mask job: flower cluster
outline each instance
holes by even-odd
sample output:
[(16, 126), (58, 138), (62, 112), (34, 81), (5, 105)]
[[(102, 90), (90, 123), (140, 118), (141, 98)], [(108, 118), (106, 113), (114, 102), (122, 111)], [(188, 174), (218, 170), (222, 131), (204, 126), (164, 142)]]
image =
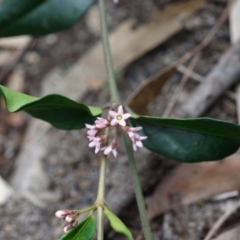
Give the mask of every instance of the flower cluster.
[[(142, 140), (146, 139), (146, 136), (141, 136), (136, 132), (142, 129), (142, 127), (131, 127), (127, 126), (126, 120), (132, 115), (129, 113), (124, 113), (122, 105), (120, 105), (117, 112), (112, 110), (109, 111), (109, 120), (104, 118), (99, 117), (95, 120), (94, 125), (85, 124), (87, 129), (87, 136), (90, 142), (89, 145), (90, 148), (95, 148), (95, 153), (102, 151), (105, 156), (111, 153), (116, 157), (118, 153), (117, 150), (117, 131), (118, 127), (121, 127), (123, 131), (127, 133), (132, 142), (133, 150), (135, 151), (139, 148), (143, 147)], [(106, 142), (109, 135), (115, 127), (116, 130), (114, 138), (107, 145)], [(100, 134), (102, 130), (107, 129), (108, 127), (109, 131), (103, 135)]]
[(66, 224), (63, 230), (64, 230), (65, 233), (72, 229), (73, 228), (78, 225), (78, 221), (76, 219), (77, 216), (76, 211), (72, 210), (65, 209), (63, 210), (58, 210), (55, 214), (56, 217), (61, 219), (67, 222), (66, 223)]

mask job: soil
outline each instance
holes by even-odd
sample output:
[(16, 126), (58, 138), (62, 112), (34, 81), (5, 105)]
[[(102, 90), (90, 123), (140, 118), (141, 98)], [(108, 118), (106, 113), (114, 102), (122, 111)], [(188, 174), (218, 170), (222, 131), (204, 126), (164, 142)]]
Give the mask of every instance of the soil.
[[(48, 189), (55, 193), (55, 198), (43, 194), (43, 198), (47, 199), (49, 204), (46, 208), (39, 208), (30, 203), (20, 196), (16, 196), (0, 208), (1, 217), (0, 226), (0, 240), (16, 240), (20, 239), (31, 240), (41, 240), (58, 239), (63, 234), (62, 229), (64, 224), (54, 217), (54, 212), (59, 209), (77, 209), (82, 208), (93, 203), (96, 195), (99, 165), (98, 158), (88, 149), (84, 131), (75, 131), (67, 132), (51, 129), (51, 143), (46, 150), (46, 154), (43, 160), (45, 170), (51, 181)], [(69, 30), (36, 39), (35, 47), (31, 48), (17, 67), (24, 70), (25, 76), (24, 89), (26, 93), (38, 96), (43, 78), (53, 67), (60, 67), (66, 72), (74, 63), (78, 59), (99, 40), (99, 33), (88, 26), (87, 16)], [(179, 58), (185, 53), (200, 43), (203, 38), (213, 26), (226, 5), (227, 0), (208, 0), (182, 31), (160, 46), (131, 64), (121, 72), (118, 81), (121, 97), (125, 100), (134, 90), (138, 85), (157, 72), (165, 66), (163, 58), (167, 58), (173, 61)], [(208, 201), (182, 207), (168, 212), (154, 220), (151, 224), (154, 234), (154, 239), (169, 240), (201, 240), (223, 212), (227, 203), (237, 201), (237, 197), (220, 201)], [(23, 137), (30, 117), (23, 114), (15, 115), (14, 119), (1, 105), (0, 112), (1, 119), (0, 126), (0, 153), (1, 175), (8, 181), (13, 171), (14, 161), (21, 147)], [(120, 23), (128, 18), (135, 18), (135, 28), (149, 20), (150, 15), (158, 7), (162, 8), (174, 1), (153, 0), (149, 1), (138, 1), (120, 0), (120, 4), (116, 6), (109, 0), (107, 0), (107, 8), (109, 15), (109, 26), (111, 30), (117, 27)], [(230, 45), (229, 27), (226, 22), (221, 28), (207, 48), (202, 51), (201, 57), (195, 69), (200, 75), (205, 76), (219, 59), (222, 54)], [(236, 102), (228, 95), (224, 95), (206, 112), (204, 116), (226, 120), (237, 123)], [(183, 75), (177, 72), (166, 84), (158, 98), (149, 107), (151, 113), (160, 116), (164, 111), (177, 85)], [(130, 229), (136, 240), (143, 239), (140, 221), (135, 201), (131, 200), (121, 211), (120, 217)], [(155, 164), (161, 165), (162, 170), (158, 177), (149, 179), (148, 187), (143, 190), (146, 198), (153, 192), (157, 183), (177, 165), (174, 161), (151, 154), (148, 160)], [(84, 99), (84, 103), (93, 105), (96, 101), (104, 103), (110, 98), (104, 88), (96, 92), (89, 92)], [(199, 84), (190, 79), (181, 96), (179, 103)], [(106, 233), (106, 240), (115, 240), (126, 239), (108, 229)], [(108, 168), (108, 174), (115, 174), (117, 161), (111, 159)], [(239, 220), (239, 212), (235, 218), (220, 230), (234, 226)], [(107, 181), (107, 188), (111, 189), (111, 182)], [(120, 173), (123, 182), (125, 173)]]

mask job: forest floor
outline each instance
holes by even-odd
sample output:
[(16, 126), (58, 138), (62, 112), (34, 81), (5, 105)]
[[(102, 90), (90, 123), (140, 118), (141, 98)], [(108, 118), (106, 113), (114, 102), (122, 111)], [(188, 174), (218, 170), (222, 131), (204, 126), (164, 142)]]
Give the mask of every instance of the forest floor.
[[(85, 130), (65, 132), (51, 128), (47, 134), (51, 134), (49, 143), (45, 150), (45, 157), (42, 159), (44, 170), (50, 180), (48, 190), (55, 194), (42, 193), (42, 198), (47, 202), (47, 206), (41, 207), (35, 205), (24, 197), (17, 194), (0, 208), (1, 217), (0, 226), (0, 240), (6, 240), (41, 240), (58, 239), (62, 235), (63, 223), (54, 217), (54, 212), (59, 209), (78, 209), (92, 204), (96, 197), (99, 163), (98, 158), (88, 149)], [(68, 71), (82, 55), (86, 53), (99, 39), (99, 32), (94, 28), (98, 20), (90, 19), (96, 17), (88, 14), (81, 21), (69, 30), (36, 39), (34, 46), (28, 50), (24, 57), (18, 64), (16, 68), (24, 72), (24, 78), (23, 91), (28, 94), (39, 96), (43, 82), (42, 80), (48, 72), (57, 67), (61, 68), (63, 72)], [(173, 62), (198, 45), (214, 25), (225, 7), (228, 0), (208, 0), (202, 6), (187, 22), (183, 29), (163, 43), (130, 64), (119, 73), (118, 84), (122, 99), (126, 99), (139, 85), (158, 72), (166, 66), (164, 59), (168, 59)], [(156, 240), (202, 240), (217, 220), (225, 211), (227, 205), (236, 203), (240, 198), (236, 194), (218, 201), (212, 197), (206, 200), (200, 199), (196, 202), (175, 208), (157, 216), (150, 222)], [(31, 117), (21, 113), (13, 116), (7, 112), (2, 104), (0, 110), (1, 117), (0, 126), (0, 174), (9, 182), (14, 172), (15, 160), (22, 147), (25, 133)], [(120, 0), (120, 4), (116, 6), (109, 0), (108, 4), (109, 26), (111, 30), (117, 29), (118, 25), (127, 19), (135, 19), (135, 29), (149, 21), (151, 14), (159, 8), (163, 9), (173, 1), (138, 1)], [(216, 64), (222, 55), (230, 46), (229, 23), (225, 22), (217, 32), (208, 46), (202, 51), (194, 71), (202, 76), (206, 76)], [(142, 161), (150, 162), (152, 169), (156, 168), (160, 169), (157, 176), (153, 176), (145, 181), (144, 194), (147, 200), (151, 197), (159, 183), (175, 169), (180, 165), (174, 161), (148, 152), (148, 158)], [(228, 94), (224, 94), (204, 113), (203, 117), (210, 117), (237, 123), (236, 101)], [(149, 111), (153, 115), (161, 116), (164, 112), (182, 77), (182, 73), (176, 72), (164, 86), (161, 93), (149, 107)], [(130, 229), (136, 240), (143, 239), (140, 220), (135, 200), (131, 198), (121, 209), (120, 217)], [(114, 185), (113, 181), (126, 182), (125, 170), (119, 169), (117, 165), (120, 160), (127, 169), (127, 160), (123, 157), (117, 160), (110, 158), (107, 174), (112, 176), (107, 181), (107, 191), (111, 190)], [(81, 101), (93, 105), (102, 105), (110, 99), (105, 85), (97, 90), (89, 90)], [(183, 90), (177, 106), (181, 104), (199, 83), (190, 79)], [(237, 210), (232, 217), (219, 229), (218, 234), (239, 224), (239, 214)], [(111, 230), (106, 230), (106, 239), (122, 240), (123, 236), (114, 234)], [(120, 148), (120, 155), (124, 154), (124, 150)], [(145, 154), (145, 149), (138, 155)], [(124, 37), (118, 41), (124, 41)], [(138, 159), (137, 164), (142, 160)]]

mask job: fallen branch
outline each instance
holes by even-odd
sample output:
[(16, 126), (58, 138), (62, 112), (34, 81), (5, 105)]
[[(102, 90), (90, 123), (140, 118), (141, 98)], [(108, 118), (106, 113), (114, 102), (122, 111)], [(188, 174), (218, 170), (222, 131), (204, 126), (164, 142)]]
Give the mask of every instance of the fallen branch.
[(210, 107), (215, 100), (219, 97), (228, 89), (240, 79), (240, 41), (229, 49), (221, 58), (218, 64), (214, 68), (208, 75), (205, 79), (205, 81), (200, 84), (195, 91), (191, 94), (186, 103), (183, 104), (173, 115), (176, 117), (180, 117), (184, 118), (189, 117), (198, 117), (202, 115), (206, 110), (206, 109)]
[(224, 214), (220, 217), (210, 230), (204, 239), (205, 240), (210, 240), (217, 232), (228, 218), (237, 211), (240, 207), (240, 203), (239, 201), (236, 205), (228, 207)]

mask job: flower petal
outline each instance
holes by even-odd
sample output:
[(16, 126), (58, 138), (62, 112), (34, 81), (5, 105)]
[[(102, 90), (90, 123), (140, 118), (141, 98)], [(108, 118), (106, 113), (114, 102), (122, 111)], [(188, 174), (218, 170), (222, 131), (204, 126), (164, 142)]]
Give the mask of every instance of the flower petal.
[(141, 147), (142, 149), (143, 145), (141, 141), (137, 141), (136, 144), (140, 149)]
[(91, 141), (93, 142), (90, 142), (88, 146), (91, 148), (96, 146), (96, 142), (95, 141)]
[(122, 116), (125, 121), (127, 119), (132, 116), (131, 115), (130, 113), (124, 113)]
[(132, 146), (133, 146), (133, 150), (136, 151), (137, 151), (137, 147), (135, 143), (133, 143)]
[(111, 110), (110, 109), (109, 114), (112, 118), (114, 118), (119, 114), (117, 112)]
[(107, 155), (112, 151), (112, 146), (111, 145), (107, 147), (106, 147), (104, 151), (104, 154)]
[(117, 154), (117, 150), (115, 149), (113, 149), (112, 152), (114, 157), (116, 158), (118, 153)]
[(113, 118), (110, 124), (112, 126), (114, 126), (118, 124), (120, 122), (116, 121), (118, 120), (114, 118), (114, 120)]
[(85, 123), (86, 128), (91, 129), (95, 129), (95, 126), (94, 125), (86, 124)]
[(123, 119), (122, 119), (118, 121), (119, 125), (124, 126), (126, 126), (126, 121)]
[(118, 115), (123, 115), (123, 109), (122, 105), (119, 105), (118, 110)]
[(100, 148), (100, 144), (96, 146), (95, 150), (95, 154), (97, 154), (99, 152)]

